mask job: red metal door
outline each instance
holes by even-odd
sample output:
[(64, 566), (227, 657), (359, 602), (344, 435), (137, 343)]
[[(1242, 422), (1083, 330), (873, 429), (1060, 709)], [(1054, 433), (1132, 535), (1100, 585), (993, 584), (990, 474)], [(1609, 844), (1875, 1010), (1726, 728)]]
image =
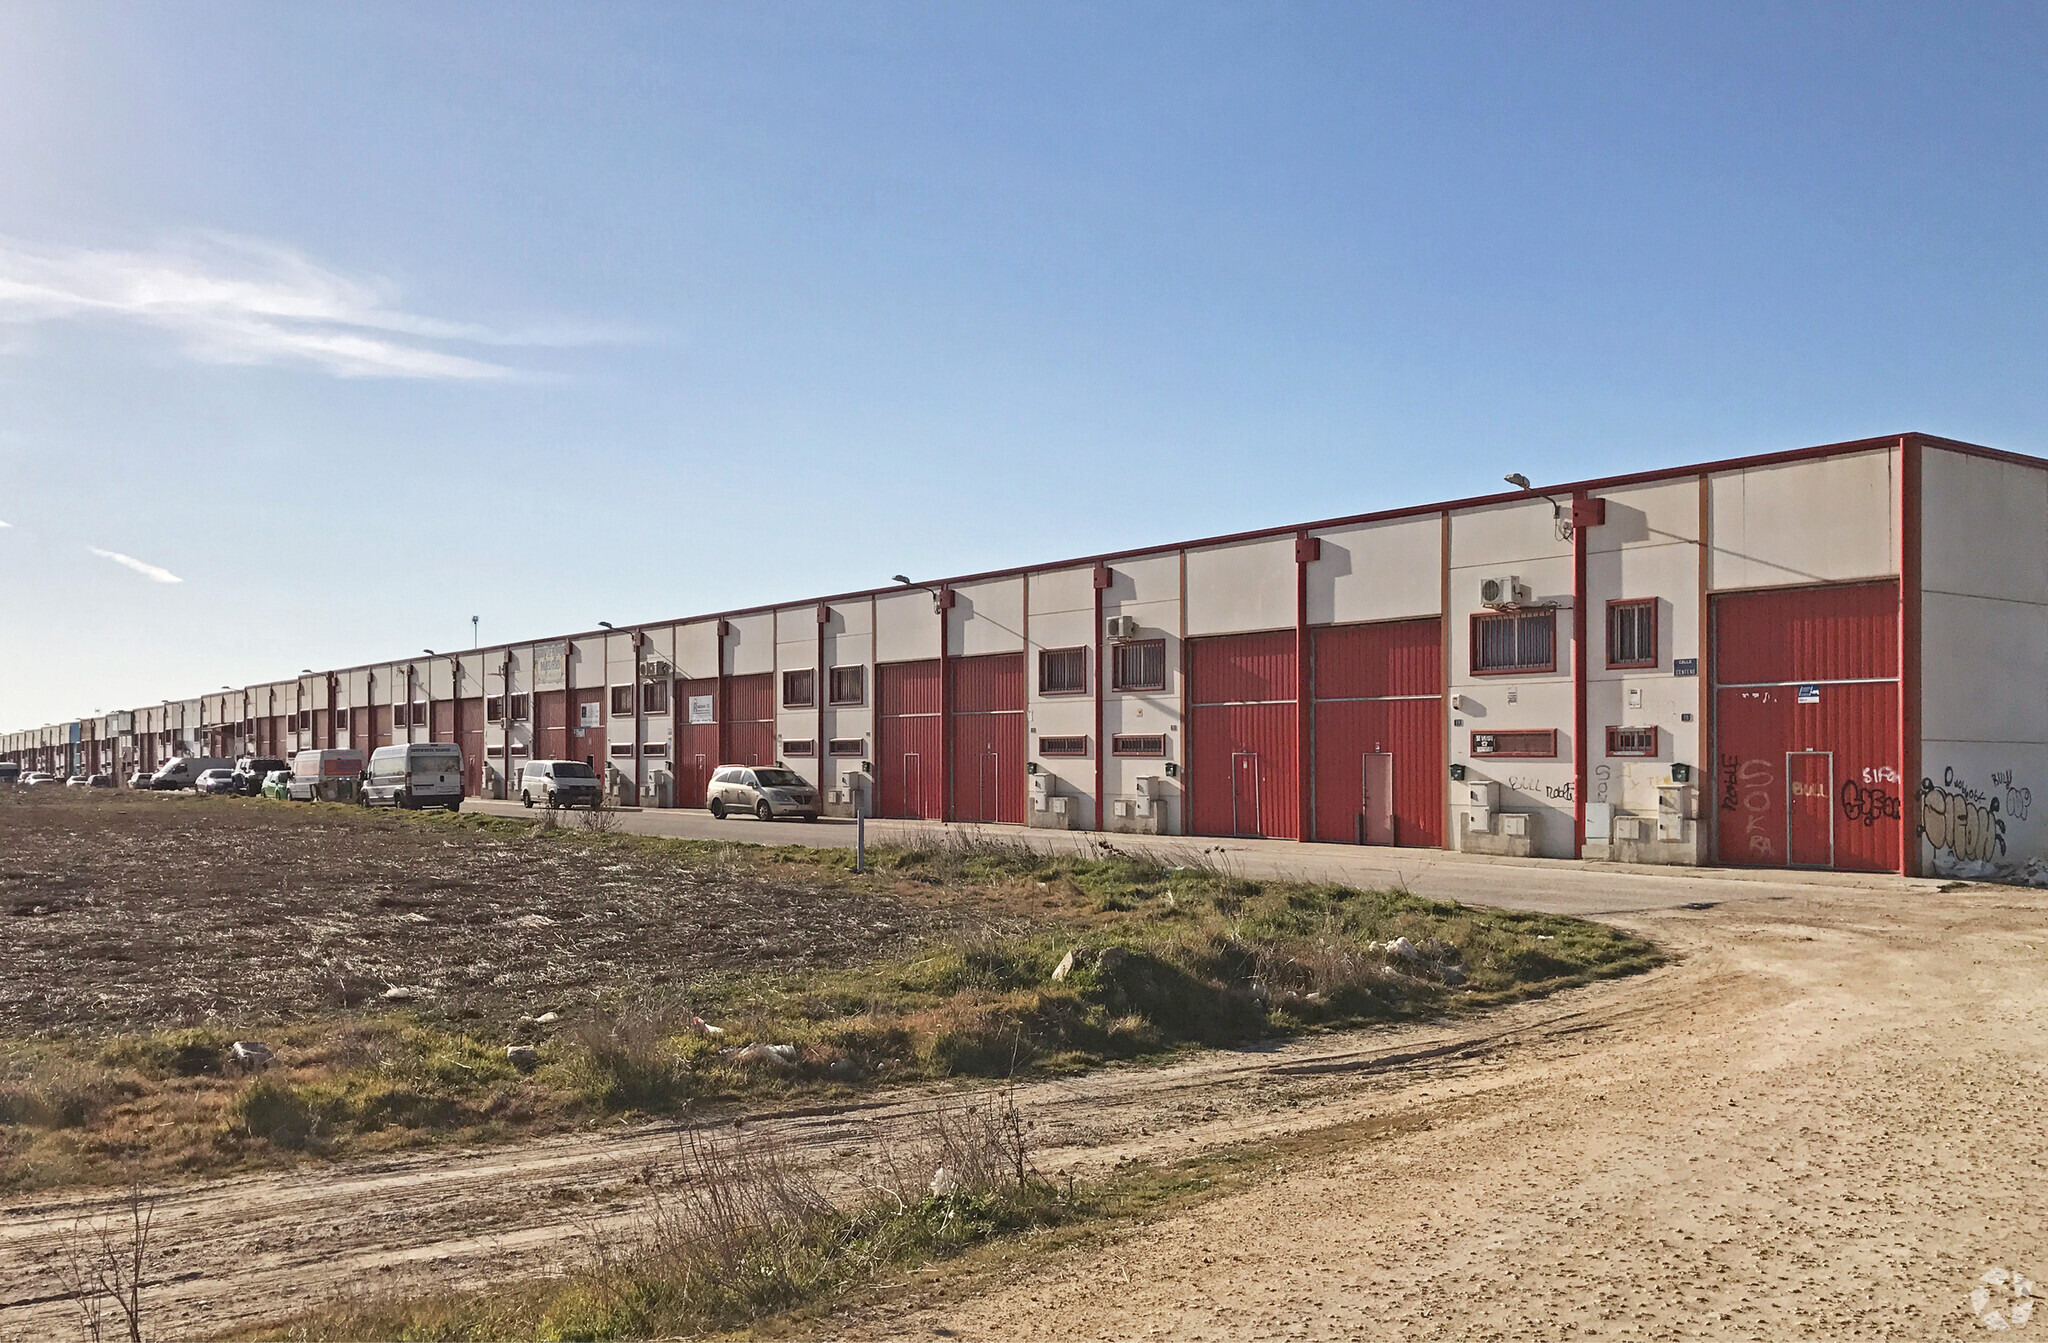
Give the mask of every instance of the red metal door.
[(485, 702), (481, 699), (466, 699), (457, 702), (457, 742), (462, 754), (462, 776), (465, 795), (471, 797), (482, 796), (482, 775), (485, 753)]
[(675, 689), (675, 704), (678, 805), (700, 809), (706, 803), (711, 773), (719, 763), (719, 742), (718, 683), (715, 677), (677, 681)]
[(1296, 705), (1294, 635), (1291, 630), (1190, 640), (1189, 647), (1189, 753), (1192, 832), (1200, 834), (1297, 837)]
[(776, 711), (775, 678), (771, 672), (726, 678), (726, 714), (725, 763), (758, 767), (773, 764), (778, 757), (775, 716)]
[(604, 715), (605, 691), (602, 687), (569, 691), (566, 758), (588, 764), (604, 776), (608, 762), (605, 738)]
[(888, 816), (911, 819), (927, 819), (923, 809), (924, 795), (922, 785), (922, 758), (917, 752), (903, 754), (896, 778), (894, 809), (883, 813)]
[(1237, 752), (1231, 759), (1233, 834), (1243, 836), (1258, 836), (1264, 834), (1261, 824), (1261, 799), (1259, 758), (1255, 753)]
[(1822, 751), (1789, 752), (1786, 759), (1787, 799), (1787, 859), (1790, 867), (1827, 868), (1834, 865), (1834, 791), (1832, 753)]
[(567, 737), (568, 695), (565, 690), (535, 692), (532, 697), (533, 753), (530, 758), (536, 760), (566, 760), (569, 743)]
[(1361, 759), (1361, 786), (1362, 802), (1359, 823), (1359, 841), (1368, 845), (1392, 845), (1399, 842), (1394, 806), (1394, 755), (1383, 752), (1365, 754)]
[(1024, 656), (1020, 653), (969, 657), (950, 660), (954, 794), (950, 818), (968, 822), (1023, 824), (1025, 804), (1025, 703)]
[[(1424, 619), (1317, 628), (1311, 636), (1314, 839), (1337, 842), (1376, 842), (1441, 847), (1449, 776), (1444, 755), (1445, 732), (1440, 619)], [(1392, 776), (1383, 789), (1387, 831), (1397, 837), (1379, 841), (1361, 838), (1367, 811), (1361, 757), (1370, 753), (1391, 756)]]
[(935, 659), (877, 666), (877, 816), (914, 819), (939, 819), (944, 815), (943, 770), (939, 767), (943, 746), (943, 722), (941, 714), (941, 663)]
[(1721, 595), (1713, 599), (1714, 798), (1718, 860), (1733, 865), (1830, 867), (1847, 870), (1897, 870), (1904, 813), (1899, 744), (1897, 585), (1889, 581)]

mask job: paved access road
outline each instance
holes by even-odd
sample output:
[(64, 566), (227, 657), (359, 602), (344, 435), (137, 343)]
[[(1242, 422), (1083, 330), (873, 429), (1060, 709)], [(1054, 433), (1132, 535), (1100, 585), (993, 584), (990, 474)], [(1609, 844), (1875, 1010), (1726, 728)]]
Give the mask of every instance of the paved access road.
[[(1404, 888), (1418, 895), (1476, 905), (1582, 916), (1611, 915), (1715, 901), (1827, 889), (1861, 889), (1924, 894), (1939, 892), (1946, 883), (1876, 874), (1833, 874), (1630, 866), (1550, 860), (1511, 860), (1433, 850), (1298, 843), (1292, 841), (1084, 834), (1001, 826), (951, 826), (929, 822), (871, 820), (866, 824), (869, 842), (931, 842), (949, 832), (983, 834), (1035, 845), (1049, 852), (1088, 853), (1104, 841), (1126, 851), (1152, 853), (1169, 862), (1206, 861), (1251, 878), (1339, 882), (1352, 886)], [(715, 819), (702, 810), (630, 810), (619, 813), (620, 829), (647, 835), (760, 844), (852, 848), (855, 824), (842, 820), (760, 822), (750, 818)], [(471, 799), (463, 808), (500, 815), (528, 815), (518, 803)]]

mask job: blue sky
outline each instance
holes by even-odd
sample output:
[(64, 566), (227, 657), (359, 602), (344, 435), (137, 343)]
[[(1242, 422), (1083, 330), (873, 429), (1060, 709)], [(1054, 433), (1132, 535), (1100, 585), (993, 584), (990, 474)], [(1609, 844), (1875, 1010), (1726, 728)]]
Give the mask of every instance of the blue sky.
[(96, 5), (70, 0), (0, 9), (0, 522), (0, 728), (377, 658), (494, 640), (669, 616), (1482, 492), (1508, 470), (1565, 479), (1916, 428), (2031, 453), (2048, 450), (2043, 198), (2048, 189), (2048, 14), (2037, 6), (697, 5)]

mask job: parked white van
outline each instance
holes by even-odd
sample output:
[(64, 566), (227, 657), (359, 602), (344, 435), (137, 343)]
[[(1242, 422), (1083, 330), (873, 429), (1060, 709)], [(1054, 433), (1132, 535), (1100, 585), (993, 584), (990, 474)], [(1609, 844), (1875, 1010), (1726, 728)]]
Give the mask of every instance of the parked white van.
[(519, 771), (518, 792), (523, 805), (530, 808), (536, 805), (571, 807), (578, 805), (595, 807), (602, 797), (602, 782), (592, 765), (574, 761), (539, 760), (526, 763)]
[(211, 769), (220, 769), (232, 772), (233, 761), (224, 758), (206, 757), (178, 757), (169, 761), (152, 776), (148, 787), (154, 790), (176, 790), (196, 787), (200, 775)]
[(293, 757), (287, 794), (290, 800), (304, 801), (354, 802), (365, 765), (364, 754), (356, 749), (301, 750)]
[(458, 810), (463, 799), (462, 756), (459, 747), (450, 743), (413, 743), (379, 747), (370, 756), (360, 794), (362, 805), (414, 809), (437, 806)]

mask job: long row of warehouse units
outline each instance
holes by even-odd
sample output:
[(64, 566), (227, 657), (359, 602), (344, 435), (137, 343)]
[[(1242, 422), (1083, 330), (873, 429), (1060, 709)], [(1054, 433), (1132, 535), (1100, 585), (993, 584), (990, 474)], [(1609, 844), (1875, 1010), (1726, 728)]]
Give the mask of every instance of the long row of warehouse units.
[(1143, 833), (1265, 837), (1638, 862), (1923, 871), (2048, 856), (2048, 829), (2031, 817), (2031, 782), (2048, 779), (2048, 462), (1915, 433), (1505, 494), (756, 609), (329, 671), (0, 737), (0, 758), (51, 771), (149, 769), (181, 753), (224, 756), (434, 740), (462, 746), (469, 793), (502, 797), (528, 758), (601, 763), (622, 800), (700, 808), (717, 765), (783, 763), (817, 783), (829, 813), (881, 816)]

